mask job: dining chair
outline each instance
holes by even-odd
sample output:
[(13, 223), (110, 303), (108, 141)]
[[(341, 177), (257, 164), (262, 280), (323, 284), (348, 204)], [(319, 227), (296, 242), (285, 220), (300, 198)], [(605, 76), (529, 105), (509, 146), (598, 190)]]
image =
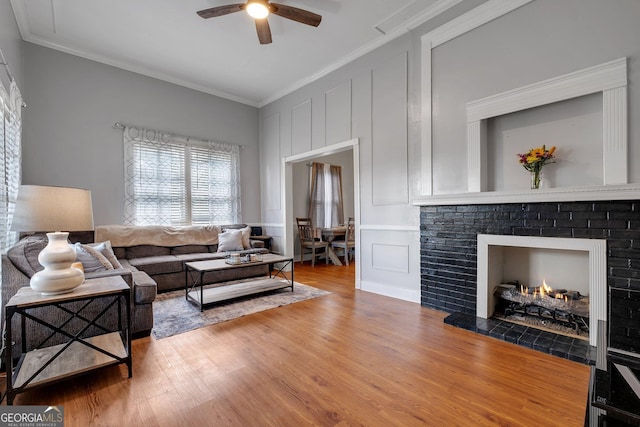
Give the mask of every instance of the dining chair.
[(324, 255), (326, 263), (328, 264), (328, 242), (323, 241), (315, 236), (315, 231), (310, 218), (296, 218), (301, 248), (300, 257), (302, 259), (299, 261), (303, 264), (305, 249), (310, 249), (312, 256), (312, 266), (315, 266), (316, 257)]
[(331, 242), (332, 248), (342, 249), (344, 252), (345, 263), (348, 267), (351, 250), (355, 250), (355, 223), (354, 218), (350, 217), (347, 222), (346, 229), (345, 239)]

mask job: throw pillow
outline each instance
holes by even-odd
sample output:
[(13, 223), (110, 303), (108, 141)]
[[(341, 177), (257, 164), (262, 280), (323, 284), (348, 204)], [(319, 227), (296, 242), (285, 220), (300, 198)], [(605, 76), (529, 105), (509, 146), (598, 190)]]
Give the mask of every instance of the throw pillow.
[(108, 240), (103, 242), (90, 244), (88, 246), (95, 248), (108, 260), (111, 265), (113, 269), (119, 269), (123, 268), (119, 261), (118, 261), (117, 257), (114, 253), (110, 240)]
[(24, 274), (30, 278), (38, 271), (43, 269), (42, 265), (39, 264), (38, 257), (39, 253), (47, 246), (48, 242), (47, 236), (43, 234), (37, 234), (24, 237), (18, 242), (12, 248), (8, 250), (7, 255), (13, 264)]
[(240, 230), (242, 231), (242, 244), (244, 249), (251, 249), (250, 237), (251, 235), (251, 228), (252, 227), (248, 226)]
[[(84, 245), (78, 242), (73, 245), (73, 247), (76, 253), (76, 260), (82, 263), (85, 272), (89, 272), (104, 271), (108, 269), (113, 269), (113, 267), (106, 258), (100, 253), (87, 245)], [(110, 266), (110, 268), (106, 266)]]
[(240, 251), (244, 249), (242, 239), (242, 230), (231, 230), (231, 229), (219, 234), (219, 243), (217, 252)]

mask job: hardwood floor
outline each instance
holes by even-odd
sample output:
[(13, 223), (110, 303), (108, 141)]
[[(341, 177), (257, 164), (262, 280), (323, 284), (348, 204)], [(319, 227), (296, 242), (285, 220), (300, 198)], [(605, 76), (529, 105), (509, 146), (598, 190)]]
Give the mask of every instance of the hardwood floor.
[(263, 312), (160, 340), (146, 338), (133, 341), (133, 379), (127, 379), (125, 367), (112, 367), (56, 385), (19, 395), (14, 404), (45, 405), (64, 405), (66, 426), (157, 426), (453, 426), (583, 426), (590, 370), (586, 366), (448, 326), (442, 322), (446, 314), (425, 308), (419, 305), (353, 289), (354, 266), (342, 267), (304, 264), (295, 266), (296, 281), (331, 291), (329, 295)]

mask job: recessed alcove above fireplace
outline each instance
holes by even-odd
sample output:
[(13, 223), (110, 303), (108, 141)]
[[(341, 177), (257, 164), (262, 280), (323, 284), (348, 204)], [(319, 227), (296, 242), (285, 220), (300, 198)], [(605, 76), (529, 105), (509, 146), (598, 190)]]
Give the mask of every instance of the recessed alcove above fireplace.
[(498, 302), (495, 295), (496, 285), (516, 280), (530, 287), (542, 285), (543, 280), (555, 289), (564, 288), (589, 297), (589, 343), (596, 346), (598, 320), (607, 320), (606, 239), (590, 239), (478, 234), (477, 239), (477, 316), (483, 318), (491, 317)]
[[(488, 171), (490, 157), (495, 155), (488, 150), (494, 145), (488, 142), (487, 123), (489, 119), (595, 94), (601, 94), (601, 115), (602, 119), (601, 146), (602, 166), (601, 185), (624, 184), (628, 183), (627, 135), (627, 62), (625, 57), (511, 90), (467, 103), (467, 154), (468, 192), (495, 191), (506, 183), (501, 182), (489, 187), (491, 181)], [(519, 152), (524, 152), (531, 147), (521, 147), (519, 143), (525, 141), (510, 141), (514, 156)], [(561, 136), (561, 132), (553, 135), (545, 134), (538, 146), (550, 140), (554, 141), (553, 145), (561, 145), (562, 141), (555, 142), (553, 138)], [(579, 156), (579, 143), (571, 150), (566, 150), (575, 156)], [(570, 181), (560, 185), (573, 186)]]

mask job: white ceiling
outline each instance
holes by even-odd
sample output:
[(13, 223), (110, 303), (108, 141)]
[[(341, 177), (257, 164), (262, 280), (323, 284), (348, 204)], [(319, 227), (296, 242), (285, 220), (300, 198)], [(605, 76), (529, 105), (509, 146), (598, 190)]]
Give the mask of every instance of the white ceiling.
[(306, 84), (447, 10), (462, 0), (280, 0), (276, 2), (312, 11), (324, 16), (320, 26), (316, 28), (272, 15), (268, 18), (273, 38), (273, 44), (259, 45), (253, 20), (244, 12), (208, 19), (199, 18), (196, 11), (226, 4), (245, 2), (241, 0), (10, 0), (24, 40), (254, 106), (262, 106)]

